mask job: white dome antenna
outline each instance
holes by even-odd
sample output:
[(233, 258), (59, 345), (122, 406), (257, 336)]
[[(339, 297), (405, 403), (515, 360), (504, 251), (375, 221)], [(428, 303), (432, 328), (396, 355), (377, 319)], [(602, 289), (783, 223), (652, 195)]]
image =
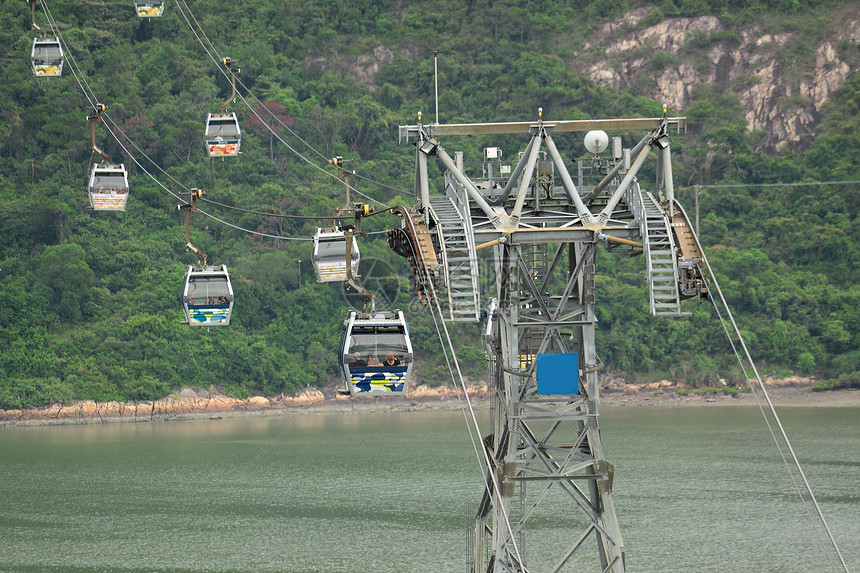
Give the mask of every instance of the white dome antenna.
[(597, 155), (607, 148), (609, 140), (607, 134), (601, 130), (594, 130), (586, 133), (584, 140), (584, 143), (587, 150), (593, 154)]

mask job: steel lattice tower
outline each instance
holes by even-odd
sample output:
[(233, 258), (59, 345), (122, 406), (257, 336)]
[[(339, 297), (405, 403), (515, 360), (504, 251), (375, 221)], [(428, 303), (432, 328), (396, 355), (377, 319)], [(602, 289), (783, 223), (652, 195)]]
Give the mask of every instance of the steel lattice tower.
[[(484, 437), (487, 487), (475, 515), (470, 572), (568, 571), (583, 570), (620, 573), (625, 571), (623, 542), (612, 498), (614, 467), (604, 456), (600, 433), (599, 357), (595, 345), (595, 257), (597, 248), (644, 256), (652, 314), (682, 316), (681, 299), (708, 296), (689, 224), (673, 197), (669, 132), (685, 130), (685, 117), (644, 119), (447, 125), (441, 124), (400, 126), (400, 137), (416, 145), (415, 208), (404, 214), (404, 230), (388, 235), (393, 248), (410, 259), (419, 296), (424, 303), (440, 305), (449, 321), (484, 321), (483, 337), (495, 393), (491, 433)], [(460, 152), (451, 157), (439, 142), (444, 136), (522, 134), (530, 140), (514, 160), (505, 163), (499, 148), (485, 148), (480, 162), (468, 165)], [(585, 145), (600, 154), (610, 142), (604, 131), (639, 131), (646, 135), (631, 149), (622, 149), (620, 138), (614, 138), (606, 157), (592, 156), (565, 163), (551, 136), (568, 132), (586, 132), (602, 141)], [(485, 306), (480, 303), (478, 253), (492, 248), (496, 287)], [(657, 156), (657, 196), (640, 187), (637, 174), (653, 150)], [(444, 194), (430, 194), (429, 159), (439, 160), (444, 171)]]

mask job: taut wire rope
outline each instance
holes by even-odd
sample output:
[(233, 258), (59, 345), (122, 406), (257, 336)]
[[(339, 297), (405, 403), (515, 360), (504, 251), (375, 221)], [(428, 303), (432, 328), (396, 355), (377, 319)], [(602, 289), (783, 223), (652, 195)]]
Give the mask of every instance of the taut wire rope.
[[(700, 247), (708, 272), (740, 346), (753, 373), (760, 390), (766, 401), (770, 412), (797, 471), (804, 485), (811, 502), (817, 513), (818, 517), (845, 572), (848, 573), (848, 568), (834, 538), (795, 452), (762, 380), (724, 296), (707, 258)], [(785, 464), (786, 468), (816, 533), (823, 550), (824, 544), (817, 527), (813, 521), (805, 500), (795, 479), (784, 453), (767, 417), (764, 409), (755, 392), (753, 385), (717, 305), (716, 301), (712, 299), (715, 308), (734, 352), (739, 362), (748, 384), (758, 404), (776, 446)], [(833, 569), (836, 570), (830, 553), (825, 550), (824, 552)]]
[[(259, 114), (243, 95), (237, 91), (236, 94), (250, 111), (270, 133), (291, 151), (302, 160), (322, 173), (342, 183), (352, 191), (370, 201), (388, 207), (388, 205), (360, 191), (335, 175), (327, 171), (312, 161), (282, 138)], [(225, 78), (230, 80), (220, 63), (223, 59), (209, 39), (184, 0), (175, 0), (179, 10), (198, 42)], [(322, 158), (328, 161), (325, 156), (305, 142), (300, 140)], [(189, 15), (200, 31), (200, 35), (189, 20)], [(209, 45), (209, 49), (201, 38), (201, 34)], [(255, 95), (251, 94), (255, 101), (259, 102)], [(185, 12), (180, 5), (180, 1), (185, 7)], [(270, 110), (262, 106), (266, 110), (274, 117)]]
[[(122, 149), (125, 154), (151, 179), (160, 187), (176, 199), (184, 203), (188, 203), (165, 185), (139, 161), (119, 137), (116, 132), (122, 133), (123, 137), (154, 166), (178, 185), (187, 191), (187, 187), (170, 175), (144, 152), (127, 136), (120, 129), (106, 111), (101, 114), (106, 121), (102, 122), (106, 130)], [(59, 30), (47, 4), (46, 0), (41, 0), (41, 4), (53, 32), (62, 43), (66, 45), (65, 53), (76, 82), (92, 108), (95, 109), (99, 101), (79, 67), (72, 53)], [(270, 234), (245, 228), (228, 222), (203, 210), (198, 209), (199, 213), (224, 225), (248, 234), (285, 241), (312, 241), (312, 238), (304, 237), (292, 237)]]
[[(259, 100), (253, 92), (244, 84), (240, 78), (236, 78), (237, 83), (251, 96), (256, 103), (264, 109), (271, 117), (275, 121), (319, 157), (328, 163), (330, 159), (314, 147), (297, 133), (290, 126), (285, 123)], [(181, 0), (188, 13), (203, 37), (215, 53), (218, 55), (217, 51), (205, 32), (188, 6), (185, 0)], [(408, 193), (405, 190), (373, 180), (357, 173), (351, 173), (355, 177), (366, 181), (370, 183), (402, 193)], [(284, 142), (290, 150), (298, 155), (298, 152)], [(262, 123), (268, 127), (256, 113), (255, 114)], [(180, 0), (174, 0), (178, 3)], [(255, 110), (251, 109), (252, 113)], [(188, 23), (187, 17), (186, 22)]]
[[(468, 393), (450, 333), (444, 320), (443, 314), (433, 279), (427, 271), (423, 273), (429, 285), (432, 299), (435, 303), (434, 312), (431, 312), (437, 334), (442, 345), (446, 363), (457, 393), (461, 408), (479, 465), (483, 462), (486, 466), (492, 485), (492, 489), (486, 478), (484, 482), (487, 492), (490, 497), (497, 495), (501, 498), (501, 488), (486, 449), (481, 441), (480, 453), (472, 429), (480, 436), (480, 431), (474, 408)], [(522, 565), (523, 561), (515, 538), (507, 511), (503, 504), (499, 504), (506, 528), (518, 562)], [(423, 265), (417, 265), (420, 273), (422, 268), (426, 268), (426, 261), (420, 249), (416, 252), (415, 246), (409, 241), (410, 247), (414, 256), (419, 257)], [(468, 417), (460, 393), (461, 387), (468, 407)], [(444, 332), (444, 341), (439, 326), (440, 321)], [(445, 340), (447, 340), (448, 352), (445, 349)], [(450, 365), (453, 359), (454, 368)], [(458, 373), (455, 379), (454, 370)], [(452, 355), (449, 360), (448, 351)]]

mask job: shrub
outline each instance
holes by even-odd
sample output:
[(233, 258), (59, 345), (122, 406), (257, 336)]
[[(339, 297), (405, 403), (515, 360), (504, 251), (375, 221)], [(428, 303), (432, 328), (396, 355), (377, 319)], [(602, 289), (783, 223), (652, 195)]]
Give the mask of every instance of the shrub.
[(836, 389), (842, 387), (841, 383), (838, 378), (836, 379), (822, 380), (815, 383), (811, 388), (812, 391), (826, 391)]

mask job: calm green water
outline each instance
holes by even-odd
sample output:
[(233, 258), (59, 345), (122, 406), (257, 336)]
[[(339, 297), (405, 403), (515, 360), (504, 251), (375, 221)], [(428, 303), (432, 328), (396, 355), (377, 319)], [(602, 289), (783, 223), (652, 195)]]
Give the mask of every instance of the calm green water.
[[(466, 511), (480, 500), (483, 479), (461, 412), (272, 417), (161, 423), (0, 429), (0, 571), (109, 572), (299, 571), (303, 572), (408, 571), (463, 572), (466, 560)], [(758, 411), (752, 408), (642, 408), (604, 409), (603, 440), (607, 458), (616, 465), (614, 496), (631, 571), (796, 572), (827, 571), (829, 565), (815, 545), (815, 536)], [(860, 571), (860, 409), (785, 409), (780, 415), (850, 569)]]

